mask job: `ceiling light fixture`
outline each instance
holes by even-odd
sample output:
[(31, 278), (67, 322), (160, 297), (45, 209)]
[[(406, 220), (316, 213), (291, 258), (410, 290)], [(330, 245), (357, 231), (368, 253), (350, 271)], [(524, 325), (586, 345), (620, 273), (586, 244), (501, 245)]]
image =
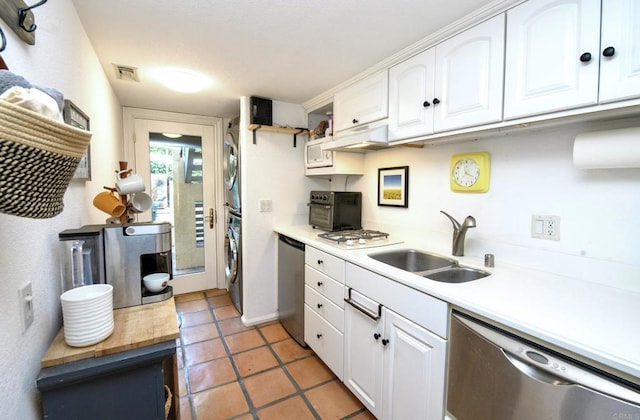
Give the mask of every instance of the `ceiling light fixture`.
[(166, 69), (158, 72), (157, 77), (161, 83), (170, 89), (184, 93), (192, 93), (200, 91), (212, 83), (211, 79), (206, 76), (189, 70), (179, 69)]
[(182, 137), (182, 134), (174, 133), (162, 133), (163, 136), (168, 138), (172, 138), (173, 139)]

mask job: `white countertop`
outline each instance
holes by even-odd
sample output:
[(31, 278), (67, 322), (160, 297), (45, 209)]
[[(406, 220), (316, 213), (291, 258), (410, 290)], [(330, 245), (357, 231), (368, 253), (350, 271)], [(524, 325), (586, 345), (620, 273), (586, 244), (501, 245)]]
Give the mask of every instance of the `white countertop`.
[(636, 383), (640, 383), (640, 294), (595, 283), (496, 262), (496, 268), (486, 268), (478, 258), (464, 257), (453, 257), (462, 265), (475, 267), (491, 272), (490, 276), (476, 281), (454, 284), (440, 283), (395, 268), (370, 258), (368, 254), (385, 250), (412, 248), (444, 255), (451, 256), (446, 250), (426, 248), (424, 243), (409, 240), (402, 243), (382, 247), (348, 250), (340, 249), (316, 237), (320, 232), (308, 226), (277, 226), (274, 231), (281, 233), (410, 287), (446, 301), (458, 308), (499, 324), (525, 337), (566, 353), (576, 358)]

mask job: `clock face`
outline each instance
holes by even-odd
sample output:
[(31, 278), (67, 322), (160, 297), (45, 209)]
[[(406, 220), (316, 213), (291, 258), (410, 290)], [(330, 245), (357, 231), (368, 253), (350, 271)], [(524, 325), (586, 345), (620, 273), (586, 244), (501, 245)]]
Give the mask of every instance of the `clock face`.
[(453, 155), (450, 159), (450, 187), (452, 191), (464, 193), (483, 193), (489, 191), (490, 173), (490, 154), (487, 152), (470, 152)]
[(459, 185), (465, 187), (470, 187), (476, 183), (480, 175), (480, 169), (476, 161), (472, 159), (461, 159), (456, 162), (453, 169), (452, 174), (453, 180)]

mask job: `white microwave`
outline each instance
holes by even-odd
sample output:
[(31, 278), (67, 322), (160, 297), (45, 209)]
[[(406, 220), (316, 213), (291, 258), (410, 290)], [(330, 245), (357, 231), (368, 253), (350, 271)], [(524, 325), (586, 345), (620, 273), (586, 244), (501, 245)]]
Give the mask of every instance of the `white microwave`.
[(321, 139), (311, 140), (305, 144), (305, 165), (307, 169), (312, 168), (331, 167), (333, 164), (334, 152), (327, 150), (322, 150), (321, 145), (327, 141), (326, 137)]

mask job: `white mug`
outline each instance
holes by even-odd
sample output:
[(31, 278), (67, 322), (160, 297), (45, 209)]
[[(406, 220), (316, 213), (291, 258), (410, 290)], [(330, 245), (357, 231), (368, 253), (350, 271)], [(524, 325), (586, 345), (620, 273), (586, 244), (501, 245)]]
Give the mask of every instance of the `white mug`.
[(116, 188), (119, 194), (122, 195), (131, 194), (145, 191), (145, 186), (143, 177), (141, 175), (134, 173), (130, 173), (129, 176), (123, 177), (122, 176), (130, 171), (127, 170), (117, 172), (116, 177)]
[(140, 213), (144, 212), (148, 210), (152, 207), (153, 202), (151, 196), (143, 192), (138, 192), (133, 194), (129, 202), (130, 207), (132, 211), (136, 213)]

